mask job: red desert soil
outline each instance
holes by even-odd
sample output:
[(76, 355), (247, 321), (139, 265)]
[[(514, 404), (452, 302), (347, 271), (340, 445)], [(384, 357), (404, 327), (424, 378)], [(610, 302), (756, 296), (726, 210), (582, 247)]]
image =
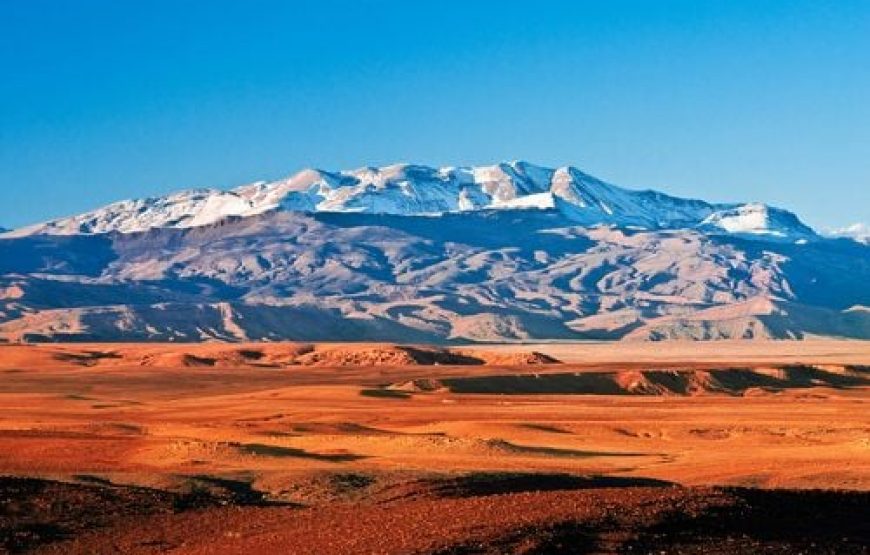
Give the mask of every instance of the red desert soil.
[(381, 344), (322, 344), (288, 343), (212, 344), (144, 344), (44, 345), (40, 346), (0, 345), (0, 368), (10, 368), (23, 364), (29, 366), (54, 365), (65, 362), (72, 366), (128, 367), (137, 366), (172, 368), (199, 367), (234, 367), (337, 366), (390, 367), (429, 365), (533, 365), (558, 363), (556, 359), (540, 352), (521, 350), (513, 351), (499, 350), (493, 351), (424, 346)]
[(870, 533), (866, 515), (870, 493), (694, 488), (587, 480), (555, 475), (492, 475), (405, 484), (399, 496), (374, 498), (364, 503), (336, 503), (311, 508), (274, 504), (242, 494), (220, 496), (212, 493), (169, 493), (141, 488), (96, 486), (10, 478), (0, 480), (0, 494), (7, 502), (0, 516), (0, 549), (51, 554), (104, 553), (187, 553), (192, 554), (247, 553), (542, 553), (866, 553)]
[(317, 344), (89, 345), (0, 346), (0, 477), (0, 543), (0, 550), (65, 552), (182, 553), (272, 552), (351, 553), (642, 552), (867, 552), (868, 534), (870, 484), (870, 346), (865, 342), (815, 342), (799, 343), (503, 345), (441, 349), (422, 346)]

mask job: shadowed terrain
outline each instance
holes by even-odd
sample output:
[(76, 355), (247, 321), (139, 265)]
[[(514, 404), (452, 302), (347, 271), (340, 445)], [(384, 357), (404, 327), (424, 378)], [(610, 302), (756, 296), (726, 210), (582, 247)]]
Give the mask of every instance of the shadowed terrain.
[(405, 485), (403, 497), (361, 504), (338, 503), (317, 508), (280, 505), (199, 490), (179, 495), (141, 488), (100, 485), (81, 485), (28, 479), (0, 478), (0, 552), (71, 553), (250, 553), (254, 552), (359, 553), (607, 553), (626, 552), (705, 553), (865, 553), (870, 537), (866, 516), (870, 503), (869, 493), (698, 488), (682, 488), (648, 482), (611, 479), (581, 481), (565, 475), (512, 475), (439, 480)]

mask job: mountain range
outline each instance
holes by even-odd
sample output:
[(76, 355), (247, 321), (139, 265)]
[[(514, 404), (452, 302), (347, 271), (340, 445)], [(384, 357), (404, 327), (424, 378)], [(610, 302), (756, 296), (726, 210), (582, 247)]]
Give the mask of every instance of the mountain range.
[(251, 183), (231, 190), (195, 189), (157, 198), (118, 202), (90, 212), (0, 233), (0, 336), (8, 340), (150, 340), (155, 341), (246, 340), (368, 340), (434, 342), (625, 339), (801, 338), (823, 336), (870, 339), (870, 247), (859, 240), (823, 238), (789, 211), (757, 203), (720, 204), (613, 186), (570, 166), (549, 169), (522, 161), (489, 166), (436, 168), (405, 164), (340, 172), (306, 170), (280, 181)]

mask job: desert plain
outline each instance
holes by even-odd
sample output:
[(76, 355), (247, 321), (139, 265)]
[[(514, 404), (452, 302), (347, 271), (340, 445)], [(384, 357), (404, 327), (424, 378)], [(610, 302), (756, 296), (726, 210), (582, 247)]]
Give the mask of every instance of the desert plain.
[(58, 344), (0, 345), (0, 551), (48, 553), (767, 553), (866, 553), (870, 546), (870, 342), (817, 340), (686, 343), (563, 343), (434, 347), (384, 344), (295, 343), (207, 344)]

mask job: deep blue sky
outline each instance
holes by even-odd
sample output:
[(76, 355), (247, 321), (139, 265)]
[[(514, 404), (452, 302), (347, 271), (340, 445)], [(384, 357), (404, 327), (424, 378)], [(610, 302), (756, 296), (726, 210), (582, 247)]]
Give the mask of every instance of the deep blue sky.
[(14, 226), (81, 211), (123, 198), (147, 196), (195, 186), (228, 187), (259, 179), (277, 178), (309, 166), (338, 169), (405, 161), (442, 165), (477, 164), (520, 158), (547, 165), (574, 164), (610, 182), (719, 201), (760, 200), (796, 210), (810, 225), (833, 226), (870, 220), (870, 1), (731, 0), (556, 2), (413, 1), (379, 2), (156, 1), (0, 0), (0, 225)]

